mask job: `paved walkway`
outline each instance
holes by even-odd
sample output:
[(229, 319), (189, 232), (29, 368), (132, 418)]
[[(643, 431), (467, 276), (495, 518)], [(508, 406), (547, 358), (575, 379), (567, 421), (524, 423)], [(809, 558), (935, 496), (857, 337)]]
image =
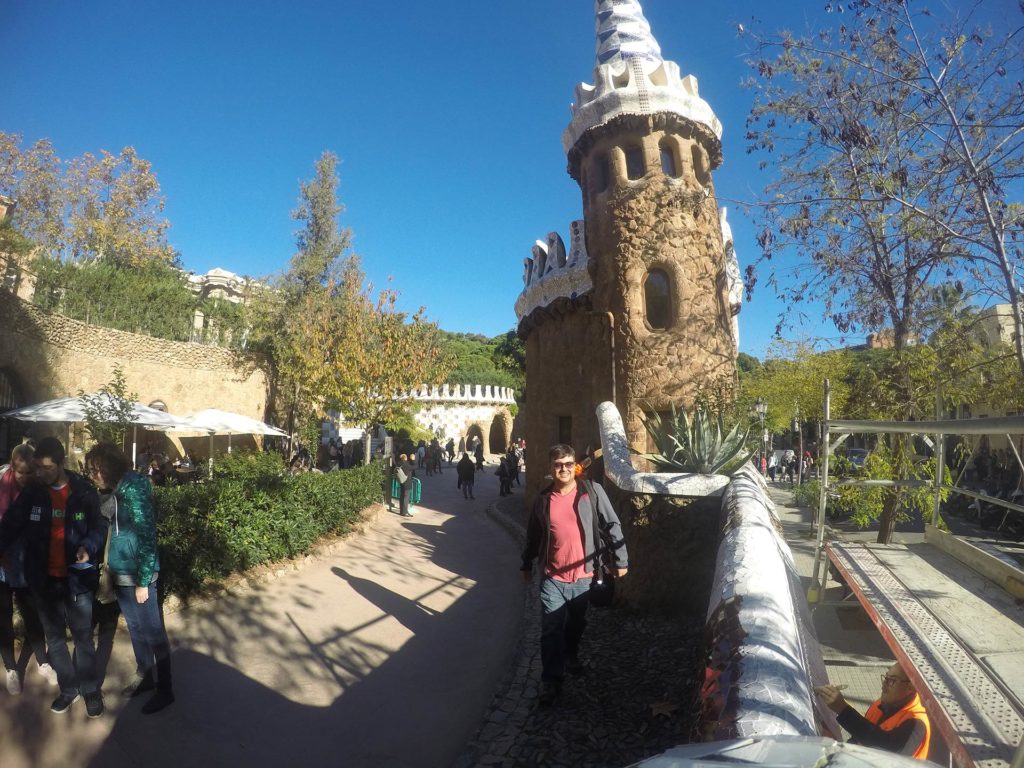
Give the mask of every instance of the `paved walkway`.
[[(813, 621), (830, 681), (835, 684), (848, 686), (843, 692), (844, 697), (862, 713), (880, 695), (881, 677), (894, 662), (893, 654), (867, 614), (854, 599), (840, 605), (844, 589), (831, 579), (828, 590), (822, 593), (820, 606), (812, 606)], [(811, 584), (816, 543), (811, 510), (796, 507), (792, 493), (785, 484), (769, 484), (769, 495), (775, 503), (782, 524), (785, 538), (793, 554), (797, 570), (801, 577), (805, 596)], [(859, 531), (848, 526), (844, 531), (833, 531), (833, 536), (849, 541), (875, 541), (878, 530)], [(929, 757), (932, 762), (948, 765), (948, 753), (939, 738), (933, 738)], [(923, 533), (896, 530), (892, 539), (894, 543), (917, 543), (923, 541)]]
[(410, 520), (382, 511), (369, 531), (268, 580), (166, 618), (172, 643), (177, 702), (160, 714), (142, 717), (139, 700), (126, 702), (118, 694), (133, 665), (129, 639), (123, 629), (116, 637), (104, 687), (107, 711), (102, 718), (88, 721), (81, 701), (62, 717), (47, 711), (55, 693), (30, 666), (23, 695), (13, 698), (0, 688), (0, 764), (5, 768), (244, 766), (447, 766), (453, 762), (474, 732), (510, 662), (520, 633), (523, 599), (516, 545), (485, 513), (485, 506), (498, 493), (492, 467), (478, 485), (477, 502), (465, 502), (455, 487), (454, 469), (424, 480), (424, 503)]

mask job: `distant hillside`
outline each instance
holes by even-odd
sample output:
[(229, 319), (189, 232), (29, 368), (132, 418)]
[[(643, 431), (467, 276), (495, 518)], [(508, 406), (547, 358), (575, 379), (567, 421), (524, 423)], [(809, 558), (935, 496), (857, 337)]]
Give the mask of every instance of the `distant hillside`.
[(525, 390), (525, 347), (514, 331), (491, 338), (478, 334), (456, 333), (440, 330), (442, 347), (457, 358), (457, 366), (448, 379), (451, 384), (493, 384), (515, 388), (517, 399), (522, 400)]

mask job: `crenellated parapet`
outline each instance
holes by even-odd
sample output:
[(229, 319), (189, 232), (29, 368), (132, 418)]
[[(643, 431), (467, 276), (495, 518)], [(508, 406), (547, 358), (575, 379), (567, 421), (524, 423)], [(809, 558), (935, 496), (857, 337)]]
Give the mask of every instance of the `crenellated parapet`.
[(669, 113), (680, 117), (701, 129), (711, 146), (706, 147), (715, 167), (720, 162), (722, 126), (709, 104), (700, 97), (697, 79), (691, 75), (682, 76), (678, 64), (662, 59), (661, 50), (637, 0), (596, 0), (597, 51), (593, 84), (582, 83), (577, 86), (575, 104), (571, 107), (572, 119), (562, 137), (563, 149), (569, 154), (587, 131), (604, 125), (621, 115), (649, 115)]
[(516, 317), (520, 322), (537, 308), (546, 307), (559, 298), (574, 299), (591, 291), (593, 286), (587, 267), (588, 258), (586, 250), (584, 220), (577, 220), (570, 225), (571, 237), (568, 254), (563, 239), (555, 232), (550, 233), (545, 241), (537, 241), (533, 248), (531, 257), (524, 259), (523, 289), (515, 304)]
[(472, 402), (492, 405), (511, 405), (516, 403), (513, 388), (492, 385), (470, 384), (452, 384), (446, 383), (439, 386), (425, 386), (415, 389), (408, 394), (408, 398), (419, 402), (458, 403)]

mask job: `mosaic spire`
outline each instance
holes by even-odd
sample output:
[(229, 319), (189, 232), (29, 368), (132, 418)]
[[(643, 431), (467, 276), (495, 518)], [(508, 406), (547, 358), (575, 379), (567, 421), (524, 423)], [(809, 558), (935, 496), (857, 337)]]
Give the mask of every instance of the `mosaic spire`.
[(664, 58), (638, 0), (595, 0), (597, 42), (593, 84), (581, 83), (576, 87), (576, 99), (571, 108), (572, 118), (563, 136), (563, 146), (568, 154), (585, 133), (625, 114), (639, 115), (674, 114), (708, 131), (708, 148), (714, 168), (721, 162), (721, 144), (722, 126), (709, 105), (699, 96), (697, 79), (691, 75), (683, 77), (677, 64)]
[(600, 66), (618, 60), (625, 60), (637, 58), (652, 61), (662, 61), (661, 49), (654, 37), (638, 0), (595, 0), (597, 41), (596, 65)]

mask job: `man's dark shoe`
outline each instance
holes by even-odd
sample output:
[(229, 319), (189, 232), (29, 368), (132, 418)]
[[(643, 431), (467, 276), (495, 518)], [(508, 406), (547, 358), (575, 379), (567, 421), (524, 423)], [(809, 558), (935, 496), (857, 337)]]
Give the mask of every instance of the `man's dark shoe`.
[(53, 702), (51, 705), (51, 712), (58, 714), (63, 714), (69, 711), (73, 703), (79, 698), (79, 694), (69, 694), (61, 693)]
[(540, 694), (538, 698), (538, 704), (542, 707), (549, 707), (554, 705), (558, 698), (561, 692), (561, 686), (557, 683), (547, 682), (543, 682)]
[(84, 697), (88, 718), (96, 718), (102, 715), (104, 710), (104, 706), (101, 693), (98, 691), (84, 694)]
[(172, 691), (158, 689), (156, 693), (144, 704), (141, 711), (146, 715), (158, 712), (165, 708), (175, 701), (175, 698)]
[(577, 656), (567, 656), (565, 662), (565, 667), (567, 672), (572, 675), (580, 675), (585, 671), (585, 667)]
[(131, 681), (122, 689), (122, 696), (133, 698), (155, 688), (155, 684), (151, 670), (147, 670), (146, 675), (140, 675), (136, 673)]

